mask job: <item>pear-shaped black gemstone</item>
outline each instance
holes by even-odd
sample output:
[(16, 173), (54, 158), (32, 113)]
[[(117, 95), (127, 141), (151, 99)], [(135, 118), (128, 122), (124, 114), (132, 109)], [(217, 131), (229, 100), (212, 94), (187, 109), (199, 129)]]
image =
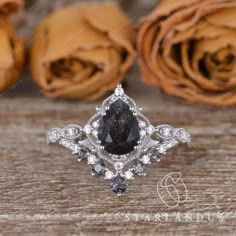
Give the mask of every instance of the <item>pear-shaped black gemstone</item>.
[(129, 153), (135, 149), (133, 148), (137, 145), (140, 138), (140, 130), (137, 118), (134, 116), (132, 111), (130, 111), (129, 105), (124, 102), (120, 99), (117, 99), (110, 107), (110, 108), (102, 118), (99, 125), (99, 132), (98, 137), (101, 142), (101, 144), (105, 149), (106, 151), (112, 154), (121, 155)]

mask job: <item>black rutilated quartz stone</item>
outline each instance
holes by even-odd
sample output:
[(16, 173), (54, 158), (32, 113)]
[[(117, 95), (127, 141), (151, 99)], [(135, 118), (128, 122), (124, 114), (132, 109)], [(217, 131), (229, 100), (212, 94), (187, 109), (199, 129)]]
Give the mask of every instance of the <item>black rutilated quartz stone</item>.
[(102, 118), (99, 125), (99, 132), (98, 137), (101, 142), (101, 144), (107, 152), (112, 154), (119, 155), (123, 155), (129, 153), (134, 150), (134, 147), (138, 145), (138, 142), (140, 138), (140, 130), (137, 118), (130, 109), (129, 105), (124, 102), (120, 99), (117, 99), (110, 107), (110, 108)]
[(113, 178), (111, 183), (112, 191), (115, 193), (124, 193), (127, 189), (128, 184), (127, 183), (125, 178), (120, 176), (121, 175), (117, 175), (117, 176)]
[(136, 162), (134, 168), (135, 166), (134, 171), (134, 173), (137, 175), (142, 176), (145, 172), (145, 168), (144, 164), (143, 164), (140, 162)]

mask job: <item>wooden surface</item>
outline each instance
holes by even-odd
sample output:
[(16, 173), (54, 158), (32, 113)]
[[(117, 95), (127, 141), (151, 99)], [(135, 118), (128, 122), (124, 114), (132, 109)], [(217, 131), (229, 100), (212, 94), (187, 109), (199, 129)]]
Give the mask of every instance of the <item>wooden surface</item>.
[[(168, 123), (176, 127), (185, 127), (193, 134), (192, 144), (189, 148), (182, 146), (170, 151), (162, 161), (149, 166), (146, 177), (136, 177), (129, 185), (129, 192), (122, 197), (117, 197), (111, 192), (108, 181), (90, 176), (90, 168), (85, 162), (79, 163), (67, 150), (53, 146), (47, 146), (45, 140), (45, 132), (48, 128), (73, 123), (85, 124), (86, 120), (95, 113), (94, 109), (99, 103), (72, 102), (56, 100), (49, 100), (40, 96), (36, 90), (32, 88), (30, 84), (25, 85), (21, 84), (13, 91), (1, 98), (0, 111), (0, 127), (1, 133), (0, 156), (0, 232), (4, 235), (110, 235), (234, 235), (236, 231), (235, 211), (236, 201), (236, 156), (236, 127), (236, 109), (220, 110), (195, 107), (187, 105), (161, 94), (155, 90), (141, 85), (138, 78), (128, 80), (127, 87), (127, 93), (133, 97), (138, 103), (144, 107), (144, 112), (154, 125)], [(156, 187), (159, 180), (166, 175), (173, 172), (180, 172), (188, 191), (188, 200), (172, 209), (163, 203), (157, 193)], [(185, 222), (184, 216), (190, 213), (194, 215), (201, 213), (213, 215), (219, 212), (224, 214), (224, 221), (211, 220)], [(171, 217), (182, 215), (182, 222), (173, 218), (159, 222), (151, 217), (158, 213), (162, 215), (167, 214)], [(127, 214), (137, 214), (138, 218), (128, 217)], [(32, 94), (26, 92), (28, 88), (32, 89)]]
[[(0, 235), (172, 235), (236, 235), (236, 229), (236, 109), (212, 109), (192, 106), (175, 99), (171, 98), (141, 84), (139, 74), (135, 68), (130, 74), (126, 87), (127, 93), (135, 99), (139, 105), (144, 107), (144, 112), (154, 125), (168, 123), (176, 127), (184, 127), (192, 133), (193, 139), (190, 147), (181, 146), (169, 152), (161, 162), (148, 166), (146, 177), (137, 177), (129, 183), (129, 192), (122, 197), (118, 197), (111, 192), (108, 181), (100, 177), (90, 177), (90, 167), (84, 162), (78, 163), (68, 150), (55, 146), (46, 146), (45, 133), (48, 128), (74, 123), (84, 124), (95, 112), (95, 108), (102, 100), (95, 103), (86, 103), (79, 101), (50, 100), (42, 96), (31, 80), (24, 78), (11, 89), (0, 96), (0, 129), (1, 133), (0, 152)], [(165, 176), (174, 172), (180, 173), (188, 192), (187, 199), (175, 207), (170, 207), (164, 204), (157, 192), (157, 183)], [(203, 221), (195, 219), (200, 215), (204, 215)], [(167, 193), (161, 197), (169, 197)], [(180, 191), (180, 197), (185, 193)], [(216, 214), (221, 214), (220, 220)]]

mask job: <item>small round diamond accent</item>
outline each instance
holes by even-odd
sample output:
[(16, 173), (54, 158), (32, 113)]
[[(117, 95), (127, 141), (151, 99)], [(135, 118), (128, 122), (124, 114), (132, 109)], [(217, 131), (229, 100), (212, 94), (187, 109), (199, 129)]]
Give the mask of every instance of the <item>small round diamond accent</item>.
[(145, 128), (146, 127), (146, 123), (143, 121), (142, 120), (139, 124), (139, 125), (141, 128)]
[(180, 141), (184, 143), (187, 143), (191, 141), (191, 138), (189, 133), (184, 129), (180, 129), (177, 133), (177, 136)]
[(164, 154), (166, 153), (166, 148), (164, 146), (160, 146), (158, 149), (159, 153)]
[(99, 126), (99, 122), (98, 121), (94, 121), (92, 125), (96, 130)]
[(65, 130), (65, 136), (68, 137), (72, 137), (77, 135), (79, 131), (77, 131), (79, 130), (73, 127), (71, 127)]
[(48, 142), (54, 143), (58, 141), (60, 137), (60, 133), (57, 129), (53, 129), (47, 133), (47, 136)]
[(151, 135), (154, 131), (154, 127), (152, 126), (148, 126), (150, 127), (146, 127), (148, 128), (146, 129), (148, 134)]
[(122, 162), (117, 162), (114, 164), (114, 168), (118, 171), (122, 170), (124, 166)]
[(145, 130), (141, 130), (140, 132), (140, 136), (143, 137), (146, 135), (146, 131)]
[(112, 179), (114, 177), (114, 173), (112, 171), (108, 170), (105, 172), (105, 179)]
[(156, 127), (156, 131), (158, 135), (159, 136), (164, 139), (169, 139), (173, 138), (174, 134), (174, 130), (171, 126), (167, 125), (163, 125)]
[(92, 133), (92, 134), (95, 138), (96, 136), (97, 138), (98, 132), (97, 130), (93, 130)]
[(121, 88), (116, 88), (115, 93), (116, 96), (122, 96), (124, 94), (124, 90)]
[(86, 125), (84, 128), (84, 132), (88, 135), (92, 133), (92, 127), (90, 125)]
[(95, 155), (92, 155), (88, 156), (88, 164), (92, 164), (92, 165), (96, 163), (97, 159)]
[(133, 172), (129, 171), (126, 171), (125, 174), (126, 179), (133, 179), (133, 174), (134, 176)]
[(80, 136), (81, 134), (81, 127), (80, 127), (76, 125), (69, 125), (65, 127), (64, 130), (64, 137), (70, 139), (74, 139)]
[(148, 155), (144, 155), (142, 158), (142, 162), (145, 164), (150, 164), (150, 157)]

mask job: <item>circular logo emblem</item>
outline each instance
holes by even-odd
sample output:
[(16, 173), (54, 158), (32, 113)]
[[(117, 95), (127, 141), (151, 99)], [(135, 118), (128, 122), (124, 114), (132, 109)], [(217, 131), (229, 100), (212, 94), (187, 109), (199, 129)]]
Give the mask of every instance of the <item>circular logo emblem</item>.
[(157, 192), (160, 199), (163, 203), (164, 204), (169, 207), (177, 207), (180, 203), (184, 203), (187, 199), (188, 197), (188, 193), (187, 188), (185, 184), (182, 179), (182, 176), (180, 172), (172, 172), (163, 177), (157, 184)]

